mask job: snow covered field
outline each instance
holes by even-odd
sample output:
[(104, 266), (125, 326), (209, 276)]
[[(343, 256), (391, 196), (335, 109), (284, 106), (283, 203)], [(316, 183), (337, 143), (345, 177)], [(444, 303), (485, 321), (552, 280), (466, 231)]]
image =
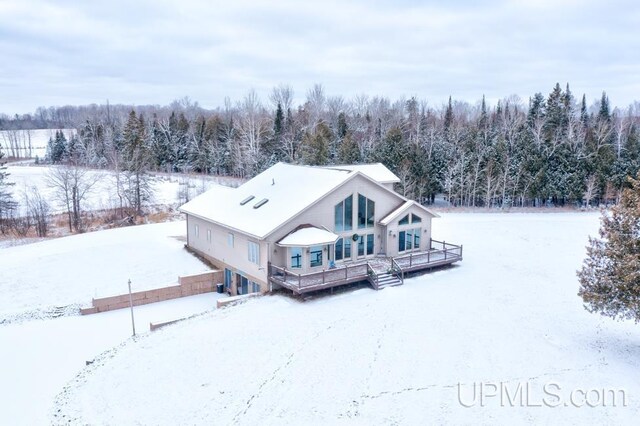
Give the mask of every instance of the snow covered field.
[[(23, 158), (29, 156), (33, 157), (37, 156), (42, 160), (45, 156), (49, 139), (55, 137), (56, 129), (36, 129), (32, 130), (0, 130), (0, 144), (6, 156), (18, 155)], [(62, 129), (68, 140), (75, 132), (75, 129)], [(32, 150), (29, 152), (29, 147)]]
[(45, 314), (54, 307), (78, 304), (89, 305), (93, 297), (103, 297), (127, 292), (127, 280), (131, 279), (134, 291), (176, 284), (178, 276), (204, 271), (209, 268), (184, 249), (185, 221), (136, 226), (75, 235), (36, 243), (0, 249), (0, 321), (40, 312)]
[[(74, 316), (15, 324), (0, 325), (0, 400), (0, 424), (16, 426), (23, 425), (28, 426), (49, 424), (48, 418), (56, 394), (91, 360), (97, 355), (120, 344), (131, 336), (131, 321), (129, 309), (124, 309), (88, 316)], [(137, 334), (149, 333), (149, 322), (158, 322), (187, 317), (214, 309), (218, 294), (208, 293), (134, 308)]]
[[(465, 259), (459, 266), (406, 280), (405, 285), (377, 292), (363, 289), (301, 303), (283, 296), (262, 297), (230, 309), (219, 310), (166, 328), (116, 348), (84, 370), (57, 399), (55, 423), (106, 424), (464, 424), (635, 424), (640, 413), (640, 335), (635, 324), (615, 322), (586, 312), (576, 294), (578, 287), (575, 271), (581, 264), (588, 235), (597, 233), (598, 214), (542, 213), (538, 214), (448, 214), (434, 222), (434, 238), (464, 244)], [(458, 399), (471, 406), (474, 383), (501, 385), (513, 395), (518, 385), (529, 390), (528, 400), (513, 399), (517, 406), (511, 407), (505, 399), (487, 396), (483, 408), (479, 402), (467, 409)], [(626, 392), (626, 408), (619, 397), (616, 406), (588, 408), (578, 396), (572, 404), (569, 399), (575, 392), (609, 388)], [(551, 383), (558, 399), (550, 398), (542, 390)], [(534, 406), (544, 400), (560, 406), (554, 408)]]
[[(179, 194), (182, 187), (188, 186), (190, 197), (197, 195), (218, 184), (238, 185), (233, 178), (221, 178), (213, 176), (194, 175), (190, 176), (174, 174), (156, 174), (152, 180), (153, 192), (153, 197), (150, 203), (177, 206), (181, 201)], [(38, 188), (51, 205), (54, 212), (61, 213), (66, 211), (66, 207), (57, 199), (55, 191), (47, 183), (48, 172), (58, 166), (23, 166), (9, 166), (6, 170), (9, 174), (8, 181), (16, 184), (10, 187), (16, 201), (21, 204), (25, 190), (34, 186)], [(119, 200), (116, 190), (115, 178), (112, 172), (107, 170), (90, 170), (87, 174), (88, 179), (99, 178), (97, 182), (88, 195), (82, 205), (83, 210), (87, 211), (94, 210), (109, 209), (119, 207)]]

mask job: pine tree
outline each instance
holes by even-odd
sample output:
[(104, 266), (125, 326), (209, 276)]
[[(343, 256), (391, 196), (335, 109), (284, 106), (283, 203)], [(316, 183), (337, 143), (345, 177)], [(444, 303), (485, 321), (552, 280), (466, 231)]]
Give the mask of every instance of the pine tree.
[(640, 321), (640, 172), (636, 179), (628, 178), (631, 186), (623, 191), (620, 203), (612, 208), (610, 214), (603, 215), (599, 233), (600, 239), (590, 238), (587, 255), (582, 268), (578, 273), (580, 284), (579, 296), (584, 300), (586, 310), (617, 319), (633, 319), (636, 323)]
[[(14, 184), (7, 181), (9, 175), (6, 171), (6, 167), (1, 165), (2, 164), (1, 159), (5, 156), (0, 145), (0, 222), (7, 217), (16, 208), (17, 204), (13, 199), (12, 195), (9, 191), (8, 187)], [(4, 229), (1, 225), (0, 230)]]
[(147, 173), (150, 165), (151, 157), (148, 147), (146, 137), (146, 127), (142, 114), (138, 118), (132, 109), (123, 131), (123, 158), (124, 162), (123, 167), (126, 173), (127, 187), (125, 190), (127, 199), (138, 215), (142, 215), (142, 206), (144, 202), (149, 200), (151, 196), (151, 190), (150, 177)]

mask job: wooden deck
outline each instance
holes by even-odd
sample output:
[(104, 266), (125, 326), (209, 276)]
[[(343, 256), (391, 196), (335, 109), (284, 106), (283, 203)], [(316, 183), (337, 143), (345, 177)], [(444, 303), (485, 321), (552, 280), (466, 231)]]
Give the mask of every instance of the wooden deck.
[(376, 258), (345, 264), (339, 264), (335, 268), (307, 274), (299, 274), (277, 266), (269, 264), (269, 281), (291, 290), (297, 294), (302, 294), (357, 282), (369, 281), (373, 287), (377, 289), (378, 275), (387, 272), (397, 276), (402, 282), (406, 273), (430, 269), (451, 264), (462, 260), (462, 246), (439, 241), (431, 240), (431, 250), (424, 252), (417, 252), (392, 258)]

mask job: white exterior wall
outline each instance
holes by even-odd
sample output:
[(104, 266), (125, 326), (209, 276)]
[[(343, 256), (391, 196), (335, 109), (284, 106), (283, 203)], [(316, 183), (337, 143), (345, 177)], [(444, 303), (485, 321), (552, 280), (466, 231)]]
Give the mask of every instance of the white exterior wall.
[[(324, 227), (330, 231), (349, 239), (353, 234), (374, 234), (374, 256), (385, 252), (384, 239), (384, 228), (377, 222), (399, 207), (404, 201), (395, 195), (384, 190), (377, 185), (363, 177), (357, 176), (330, 194), (268, 237), (274, 248), (275, 253), (271, 253), (271, 262), (276, 265), (290, 267), (289, 249), (274, 244), (300, 225), (309, 224), (319, 227)], [(334, 216), (335, 206), (349, 196), (353, 194), (352, 230), (340, 232), (335, 230)], [(374, 201), (375, 205), (374, 228), (357, 229), (358, 193)], [(303, 268), (294, 270), (301, 273), (320, 270), (328, 268), (327, 257), (329, 253), (324, 252), (323, 263), (321, 267), (309, 268), (309, 256), (304, 248), (303, 253)], [(357, 252), (357, 243), (352, 242), (352, 260), (358, 259)], [(372, 255), (359, 258), (372, 257)]]
[[(430, 250), (430, 241), (432, 233), (431, 220), (433, 218), (421, 209), (415, 206), (411, 206), (387, 226), (387, 232), (386, 236), (388, 240), (388, 246), (387, 256), (396, 256), (413, 252)], [(413, 229), (417, 228), (422, 228), (420, 246), (418, 250), (414, 249), (410, 251), (399, 253), (398, 248), (398, 232), (405, 230)], [(412, 213), (420, 217), (422, 221), (421, 223), (417, 223), (404, 225), (399, 225), (399, 221), (408, 214), (411, 215)]]
[[(268, 243), (264, 241), (259, 241), (238, 232), (234, 232), (216, 224), (208, 222), (192, 215), (187, 215), (188, 233), (188, 243), (189, 247), (208, 257), (221, 268), (227, 267), (235, 272), (239, 272), (261, 285), (261, 292), (268, 291), (267, 274)], [(259, 243), (260, 264), (257, 265), (249, 260), (248, 241)], [(234, 247), (229, 247), (228, 242), (228, 233), (234, 234)], [(211, 241), (207, 241), (207, 230), (211, 230)], [(196, 236), (195, 227), (199, 227), (199, 236)]]

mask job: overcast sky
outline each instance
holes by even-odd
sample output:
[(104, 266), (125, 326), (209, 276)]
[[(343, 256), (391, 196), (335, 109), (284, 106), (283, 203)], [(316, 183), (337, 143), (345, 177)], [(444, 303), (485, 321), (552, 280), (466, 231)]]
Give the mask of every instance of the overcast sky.
[(8, 114), (32, 112), (39, 106), (99, 103), (165, 104), (187, 95), (209, 109), (223, 104), (225, 95), (236, 101), (253, 88), (265, 99), (272, 87), (282, 83), (291, 85), (299, 102), (314, 83), (322, 83), (327, 94), (349, 98), (362, 93), (396, 97), (413, 95), (439, 106), (450, 96), (475, 103), (484, 94), (493, 101), (515, 93), (524, 99), (538, 91), (547, 95), (555, 84), (569, 82), (576, 97), (585, 93), (590, 102), (606, 91), (613, 105), (625, 107), (640, 96), (640, 1), (576, 1), (554, 0), (501, 1), (449, 1), (367, 0), (347, 2), (330, 0), (280, 1), (235, 0), (223, 2), (202, 0), (146, 1), (0, 0), (0, 111)]

